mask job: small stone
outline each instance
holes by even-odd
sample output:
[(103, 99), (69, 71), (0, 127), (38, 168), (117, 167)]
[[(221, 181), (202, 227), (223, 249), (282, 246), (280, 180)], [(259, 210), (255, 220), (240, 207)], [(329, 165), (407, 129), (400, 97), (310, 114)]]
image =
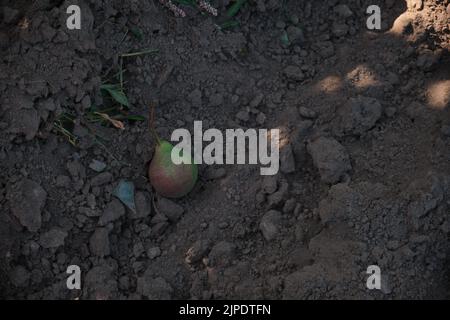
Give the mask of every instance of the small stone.
[(90, 250), (93, 255), (100, 257), (104, 257), (109, 255), (110, 253), (109, 233), (107, 229), (105, 228), (97, 228), (94, 232), (89, 241)]
[(179, 220), (182, 215), (184, 211), (184, 208), (176, 203), (172, 201), (165, 198), (160, 198), (157, 205), (160, 212), (166, 216), (171, 222), (175, 222)]
[(147, 254), (148, 258), (152, 260), (160, 256), (161, 254), (161, 249), (158, 247), (154, 247), (149, 249), (148, 248)]
[(17, 287), (26, 287), (30, 278), (30, 272), (24, 267), (19, 265), (14, 268), (11, 272), (9, 277), (13, 285)]
[(135, 198), (136, 212), (134, 212), (130, 210), (130, 215), (132, 219), (138, 219), (148, 217), (151, 213), (151, 196), (146, 192), (137, 192)]
[(103, 172), (105, 173), (101, 173), (94, 177), (91, 181), (91, 186), (93, 187), (97, 186), (101, 186), (110, 182), (111, 182), (113, 177), (111, 173), (107, 172)]
[(287, 144), (281, 148), (279, 156), (280, 158), (280, 168), (281, 172), (288, 174), (289, 173), (295, 172), (296, 168), (295, 167), (295, 162), (294, 155), (293, 153), (291, 144)]
[(213, 246), (208, 256), (210, 264), (213, 266), (225, 266), (230, 265), (235, 257), (236, 251), (236, 247), (234, 244), (224, 241), (222, 241)]
[(49, 231), (40, 235), (39, 244), (44, 248), (57, 248), (64, 245), (65, 239), (66, 238), (68, 234), (63, 230), (57, 229), (53, 229)]
[(7, 24), (9, 24), (15, 22), (17, 19), (19, 14), (19, 10), (17, 10), (6, 6), (4, 7), (3, 8), (3, 21)]
[(221, 93), (218, 93), (211, 95), (210, 100), (210, 106), (215, 107), (221, 106), (223, 104), (224, 100), (223, 95)]
[(358, 96), (357, 98), (352, 98), (339, 110), (340, 120), (340, 129), (343, 133), (347, 133), (356, 135), (360, 135), (374, 127), (376, 123), (381, 117), (383, 109), (381, 103), (377, 99), (369, 97)]
[(145, 250), (145, 249), (142, 243), (141, 242), (137, 242), (133, 247), (133, 253), (136, 258), (138, 258), (144, 254)]
[(110, 203), (108, 203), (104, 210), (102, 215), (99, 220), (98, 223), (100, 226), (104, 226), (111, 222), (113, 222), (118, 219), (122, 216), (125, 215), (125, 209), (121, 202), (117, 199), (113, 199)]
[(287, 200), (284, 205), (283, 208), (283, 213), (290, 213), (294, 211), (296, 204), (296, 200), (292, 198), (288, 200)]
[(286, 67), (283, 72), (286, 77), (290, 80), (296, 81), (300, 81), (304, 80), (304, 75), (302, 71), (299, 67), (290, 65), (292, 66), (290, 66)]
[(269, 210), (263, 217), (260, 223), (259, 227), (264, 237), (267, 241), (271, 241), (275, 239), (279, 232), (279, 230), (281, 219), (281, 213), (275, 210)]
[(277, 177), (275, 176), (265, 176), (263, 179), (262, 184), (261, 186), (264, 193), (268, 194), (272, 194), (276, 191), (278, 186), (277, 181)]
[(88, 167), (97, 172), (101, 172), (106, 168), (106, 164), (103, 162), (93, 159), (89, 165), (90, 166)]
[(388, 107), (385, 109), (385, 113), (388, 118), (391, 118), (395, 116), (393, 115), (395, 115), (397, 111), (395, 107)]
[(345, 149), (339, 142), (332, 138), (319, 137), (319, 138), (311, 142), (307, 145), (307, 149), (313, 160), (314, 165), (319, 171), (322, 181), (326, 183), (333, 184), (340, 181), (347, 171), (351, 170), (352, 168), (349, 155)]
[(245, 122), (249, 121), (250, 117), (249, 112), (246, 110), (243, 110), (239, 111), (236, 115), (236, 117), (237, 119), (242, 121)]
[(302, 30), (298, 27), (294, 26), (289, 26), (286, 31), (288, 36), (289, 42), (295, 44), (299, 43), (303, 43), (305, 40), (305, 38)]
[(252, 108), (257, 108), (261, 103), (264, 97), (265, 96), (261, 93), (260, 93), (256, 95), (250, 103), (249, 106)]
[(264, 113), (260, 112), (260, 114), (259, 112), (256, 118), (256, 121), (258, 125), (263, 125), (265, 123), (266, 119), (266, 115)]
[(58, 175), (56, 179), (56, 185), (57, 187), (61, 187), (66, 188), (70, 186), (71, 179), (70, 178), (70, 177), (63, 175)]
[(29, 231), (34, 232), (38, 231), (40, 229), (42, 222), (42, 217), (41, 213), (47, 197), (47, 193), (40, 185), (33, 181), (25, 178), (17, 187), (17, 190), (12, 191), (10, 198), (11, 198), (11, 211), (19, 220), (22, 226), (26, 227)]
[(188, 98), (193, 106), (198, 108), (202, 106), (202, 92), (198, 89), (194, 89), (188, 96)]
[(450, 125), (444, 125), (441, 127), (441, 131), (444, 136), (450, 137)]
[(299, 110), (300, 115), (304, 118), (309, 119), (313, 119), (317, 117), (317, 116), (316, 112), (308, 108), (304, 107), (300, 107)]
[(341, 17), (345, 19), (350, 17), (354, 14), (353, 13), (349, 7), (347, 5), (343, 4), (340, 4), (335, 7), (334, 8), (334, 12), (338, 14)]
[(148, 269), (142, 277), (138, 278), (137, 283), (137, 287), (136, 292), (149, 299), (150, 300), (170, 300), (172, 297), (173, 289), (170, 285), (164, 278), (160, 277), (154, 277), (151, 269)]

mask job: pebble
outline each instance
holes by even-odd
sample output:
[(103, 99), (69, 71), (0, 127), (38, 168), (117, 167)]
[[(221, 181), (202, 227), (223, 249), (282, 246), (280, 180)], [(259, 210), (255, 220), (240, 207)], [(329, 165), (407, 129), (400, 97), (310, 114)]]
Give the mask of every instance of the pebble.
[(275, 210), (269, 210), (263, 217), (260, 223), (259, 227), (264, 237), (267, 241), (271, 241), (275, 239), (279, 232), (279, 230), (281, 219), (281, 213)]
[(44, 248), (57, 248), (64, 245), (65, 239), (68, 235), (68, 233), (60, 229), (52, 229), (51, 230), (40, 235), (39, 244)]
[(176, 203), (168, 199), (164, 198), (159, 198), (157, 206), (161, 213), (165, 215), (171, 222), (175, 222), (178, 221), (184, 212), (184, 208)]
[(304, 118), (309, 119), (313, 119), (317, 117), (317, 116), (316, 112), (308, 108), (304, 107), (300, 107), (299, 110), (299, 114)]
[(147, 250), (147, 254), (148, 258), (152, 260), (160, 256), (161, 254), (161, 249), (158, 247), (152, 247)]
[(90, 166), (88, 167), (97, 172), (101, 172), (106, 168), (106, 164), (105, 163), (98, 160), (93, 159), (89, 165)]
[(120, 218), (121, 216), (125, 215), (125, 209), (121, 202), (117, 199), (113, 199), (110, 203), (108, 203), (104, 210), (102, 215), (99, 220), (98, 223), (100, 226), (104, 226), (111, 222), (113, 222)]
[(321, 137), (311, 142), (307, 145), (307, 149), (313, 160), (314, 166), (318, 169), (321, 176), (321, 180), (326, 183), (333, 184), (340, 181), (347, 171), (351, 170), (352, 166), (351, 165), (350, 158), (346, 150), (339, 142), (332, 138)]
[(34, 232), (38, 231), (40, 229), (42, 222), (42, 212), (47, 196), (46, 191), (37, 183), (29, 179), (25, 179), (18, 184), (17, 189), (13, 189), (11, 196), (11, 211), (19, 220), (22, 226), (26, 227), (29, 231)]
[(89, 247), (92, 255), (100, 257), (104, 257), (109, 255), (110, 253), (109, 231), (105, 228), (97, 228), (92, 235), (89, 241)]
[(105, 173), (101, 173), (94, 177), (91, 181), (91, 186), (93, 187), (97, 186), (101, 186), (103, 185), (111, 182), (113, 178), (112, 174), (108, 172), (103, 172)]

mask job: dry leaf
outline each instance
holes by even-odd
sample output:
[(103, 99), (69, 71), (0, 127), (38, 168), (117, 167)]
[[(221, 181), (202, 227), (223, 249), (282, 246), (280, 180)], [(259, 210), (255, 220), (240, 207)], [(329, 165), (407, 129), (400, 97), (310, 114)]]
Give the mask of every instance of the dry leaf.
[(124, 124), (121, 121), (113, 119), (107, 114), (98, 112), (96, 112), (94, 113), (100, 116), (111, 123), (113, 126), (119, 129), (124, 130), (125, 128)]

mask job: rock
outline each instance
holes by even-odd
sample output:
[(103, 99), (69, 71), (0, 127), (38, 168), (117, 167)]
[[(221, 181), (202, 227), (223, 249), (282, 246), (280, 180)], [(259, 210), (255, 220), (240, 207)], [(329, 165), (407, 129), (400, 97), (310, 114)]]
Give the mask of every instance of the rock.
[(289, 264), (291, 264), (300, 269), (304, 267), (312, 264), (314, 260), (312, 254), (308, 248), (302, 246), (297, 248), (292, 252), (290, 253), (289, 258)]
[(25, 178), (17, 187), (17, 190), (13, 190), (10, 197), (11, 201), (11, 210), (14, 216), (18, 218), (22, 226), (26, 227), (29, 231), (34, 232), (38, 231), (40, 229), (42, 222), (42, 218), (41, 214), (47, 197), (47, 193), (40, 185), (33, 181)]
[(104, 257), (109, 255), (110, 253), (109, 233), (107, 229), (105, 228), (97, 228), (94, 232), (89, 241), (90, 250), (93, 255), (100, 257)]
[(305, 40), (305, 38), (303, 32), (299, 27), (293, 26), (289, 26), (286, 31), (288, 36), (289, 42), (293, 44), (303, 43)]
[(249, 105), (252, 108), (256, 108), (260, 105), (264, 98), (264, 95), (261, 93), (259, 93), (252, 99)]
[(313, 160), (314, 165), (319, 171), (322, 181), (326, 183), (333, 184), (340, 181), (343, 176), (350, 170), (352, 169), (349, 156), (344, 147), (339, 142), (332, 138), (320, 137), (307, 144), (307, 149)]
[(450, 125), (443, 125), (441, 128), (441, 133), (445, 136), (450, 137)]
[(430, 71), (434, 69), (434, 68), (438, 63), (440, 59), (442, 54), (441, 50), (432, 51), (432, 50), (427, 49), (422, 51), (422, 52), (418, 57), (416, 63), (416, 65), (424, 71)]
[(330, 41), (323, 41), (321, 42), (320, 42), (313, 44), (312, 48), (323, 58), (328, 58), (333, 56), (335, 52), (335, 49), (333, 43)]
[(210, 264), (217, 267), (218, 266), (222, 267), (230, 265), (235, 257), (236, 251), (236, 247), (234, 244), (224, 241), (222, 241), (213, 246), (208, 256)]
[(278, 185), (276, 176), (265, 176), (262, 181), (262, 186), (261, 184), (262, 190), (263, 192), (267, 194), (273, 194), (277, 189)]
[(4, 7), (3, 8), (3, 21), (7, 24), (15, 23), (18, 18), (19, 12), (20, 11), (6, 6)]
[(160, 212), (164, 214), (171, 222), (175, 222), (179, 220), (179, 219), (182, 215), (184, 211), (184, 208), (176, 203), (172, 201), (165, 198), (160, 198), (157, 205)]
[(273, 208), (279, 206), (283, 201), (288, 193), (289, 185), (286, 181), (283, 181), (280, 185), (279, 190), (274, 193), (269, 195), (268, 198), (268, 204), (269, 208)]
[(135, 243), (133, 247), (133, 254), (135, 258), (139, 258), (140, 257), (145, 253), (145, 249), (142, 243), (140, 241), (136, 243)]
[(7, 114), (6, 118), (9, 119), (10, 126), (8, 131), (15, 134), (21, 134), (25, 135), (25, 140), (32, 140), (36, 135), (38, 131), (40, 122), (40, 118), (38, 112), (33, 108), (22, 108), (18, 110), (10, 110)]
[(266, 116), (263, 112), (262, 112), (258, 113), (258, 114), (256, 118), (256, 121), (258, 125), (263, 125), (265, 122), (267, 117)]
[(358, 202), (362, 201), (362, 196), (347, 185), (348, 184), (341, 183), (331, 187), (326, 198), (320, 201), (318, 209), (318, 212), (322, 222), (323, 223), (341, 222), (346, 220), (359, 213), (360, 206)]
[(240, 111), (236, 114), (236, 118), (241, 121), (245, 122), (249, 121), (250, 117), (249, 112), (246, 110), (242, 110)]
[(84, 280), (83, 289), (87, 294), (89, 299), (102, 300), (117, 299), (118, 291), (118, 285), (114, 274), (117, 267), (113, 263), (109, 263), (103, 262), (102, 264), (94, 267), (88, 271)]
[(300, 81), (304, 80), (304, 75), (302, 71), (299, 67), (290, 65), (292, 66), (290, 66), (286, 67), (283, 72), (287, 79), (294, 81)]
[(296, 200), (292, 198), (288, 200), (287, 200), (284, 205), (283, 208), (283, 213), (290, 213), (294, 211), (296, 204)]
[(30, 272), (24, 267), (20, 265), (17, 265), (11, 272), (9, 276), (10, 280), (15, 287), (26, 287), (28, 284), (30, 277)]
[(89, 165), (90, 166), (88, 167), (97, 172), (101, 172), (106, 168), (106, 164), (103, 162), (93, 159)]
[(299, 110), (299, 114), (304, 118), (311, 119), (315, 119), (317, 116), (316, 112), (308, 108), (304, 107), (300, 107)]
[(349, 28), (347, 24), (343, 23), (335, 22), (334, 24), (333, 22), (332, 31), (333, 35), (337, 37), (342, 37), (348, 34)]
[(55, 228), (45, 233), (41, 234), (39, 241), (39, 244), (44, 248), (57, 248), (64, 245), (65, 239), (67, 237), (68, 233), (63, 230)]
[(110, 203), (107, 204), (104, 210), (102, 215), (99, 220), (98, 223), (100, 226), (104, 226), (111, 222), (113, 222), (118, 219), (122, 216), (125, 215), (125, 209), (121, 202), (117, 199), (113, 199)]
[(56, 186), (59, 187), (66, 188), (70, 186), (71, 181), (70, 177), (63, 175), (58, 175), (56, 178)]
[(198, 89), (194, 89), (188, 96), (188, 98), (192, 105), (199, 108), (202, 106), (202, 92)]
[(209, 102), (210, 106), (215, 107), (221, 106), (223, 104), (224, 100), (223, 96), (221, 93), (211, 94)]
[(147, 254), (148, 258), (152, 260), (160, 256), (161, 254), (161, 249), (158, 247), (152, 247), (147, 250)]
[(280, 156), (280, 168), (281, 172), (286, 173), (290, 173), (295, 172), (296, 168), (295, 167), (295, 162), (294, 155), (293, 153), (291, 144), (287, 144), (281, 148), (279, 156)]
[(151, 196), (146, 192), (137, 192), (135, 198), (136, 212), (134, 212), (130, 210), (130, 217), (133, 219), (138, 219), (148, 217), (151, 213)]
[(269, 210), (263, 217), (260, 223), (259, 227), (264, 237), (267, 241), (271, 241), (274, 240), (277, 235), (278, 235), (281, 221), (281, 213), (275, 210)]
[(170, 285), (164, 278), (160, 277), (153, 277), (152, 272), (149, 268), (142, 277), (138, 278), (137, 283), (137, 287), (136, 292), (149, 299), (150, 300), (170, 300), (172, 297), (173, 289)]
[(198, 240), (190, 247), (186, 253), (185, 258), (186, 263), (191, 264), (196, 263), (202, 260), (202, 258), (206, 256), (208, 253), (210, 248), (209, 241), (205, 240)]
[(350, 17), (354, 14), (353, 13), (349, 7), (347, 5), (343, 4), (340, 4), (336, 6), (335, 5), (334, 9), (333, 9), (335, 13), (339, 15), (340, 17), (345, 19)]
[(111, 182), (113, 178), (112, 174), (109, 172), (103, 172), (105, 173), (101, 173), (94, 177), (91, 181), (91, 186), (93, 187), (97, 186), (101, 186), (103, 185)]
[(381, 117), (383, 110), (381, 104), (377, 99), (368, 97), (359, 96), (356, 98), (351, 98), (339, 111), (340, 121), (338, 130), (345, 134), (349, 134), (360, 135), (371, 129)]
[(385, 109), (385, 113), (388, 118), (391, 118), (395, 116), (393, 115), (395, 115), (397, 111), (395, 107), (388, 107)]

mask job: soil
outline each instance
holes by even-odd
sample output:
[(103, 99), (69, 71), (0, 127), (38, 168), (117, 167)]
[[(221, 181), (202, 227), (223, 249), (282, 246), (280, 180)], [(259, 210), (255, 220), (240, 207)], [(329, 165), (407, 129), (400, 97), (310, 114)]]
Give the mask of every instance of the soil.
[[(220, 16), (203, 15), (197, 8), (185, 7), (186, 18), (176, 17), (156, 0), (106, 1), (0, 1), (0, 9), (0, 296), (9, 299), (449, 299), (450, 167), (450, 4), (449, 0), (361, 0), (301, 1), (249, 0), (234, 18), (240, 25), (225, 29), (219, 28), (232, 1), (212, 1)], [(281, 171), (275, 176), (261, 176), (258, 165), (200, 166), (200, 179), (190, 195), (173, 201), (154, 194), (146, 173), (156, 144), (148, 129), (149, 105), (156, 105), (156, 129), (161, 137), (168, 140), (174, 128), (193, 128), (193, 120), (202, 120), (205, 128), (279, 128), (282, 134)], [(146, 121), (123, 120), (125, 130), (89, 120), (90, 107), (111, 104), (99, 88), (108, 79), (113, 84), (121, 67), (129, 114), (144, 116)], [(134, 185), (136, 210), (131, 210), (114, 196), (120, 182), (127, 181)], [(382, 8), (382, 31), (366, 30), (366, 8), (374, 3)], [(67, 6), (78, 3), (82, 12), (82, 30), (67, 30)], [(67, 268), (71, 265), (78, 265), (82, 272), (81, 290), (67, 290)], [(382, 276), (381, 290), (369, 290), (366, 286), (368, 266), (378, 265)], [(56, 125), (64, 114), (71, 114), (73, 145)], [(157, 49), (157, 54), (142, 54), (121, 59), (119, 55), (148, 49)]]

